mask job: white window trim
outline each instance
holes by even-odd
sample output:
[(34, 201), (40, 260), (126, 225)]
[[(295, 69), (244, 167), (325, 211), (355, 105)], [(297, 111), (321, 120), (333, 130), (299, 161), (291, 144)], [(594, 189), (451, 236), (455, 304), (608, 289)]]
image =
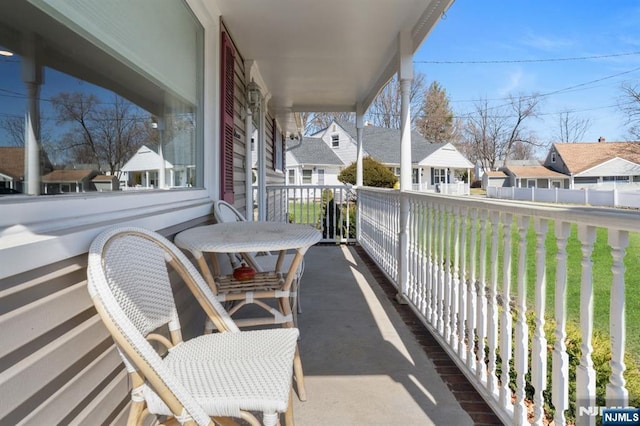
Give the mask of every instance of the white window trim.
[(85, 193), (50, 196), (7, 196), (0, 198), (0, 239), (1, 279), (86, 253), (92, 241), (102, 230), (119, 225), (139, 226), (154, 230), (158, 230), (191, 220), (210, 215), (213, 201), (219, 198), (219, 178), (216, 167), (220, 154), (216, 135), (220, 134), (219, 112), (219, 76), (217, 71), (219, 54), (219, 20), (211, 18), (210, 13), (197, 2), (187, 0), (188, 4), (205, 29), (204, 36), (203, 127), (203, 147), (197, 147), (198, 155), (203, 155), (205, 189), (179, 189), (124, 193)]

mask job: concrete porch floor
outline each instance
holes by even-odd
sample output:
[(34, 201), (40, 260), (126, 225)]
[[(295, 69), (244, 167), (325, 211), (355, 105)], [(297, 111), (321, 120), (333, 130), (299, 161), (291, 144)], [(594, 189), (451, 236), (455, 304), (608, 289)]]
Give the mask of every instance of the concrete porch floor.
[(480, 397), (408, 308), (391, 301), (394, 291), (361, 248), (350, 246), (314, 246), (306, 253), (301, 298), (303, 312), (298, 318), (301, 335), (299, 346), (304, 368), (308, 400), (302, 403), (294, 395), (294, 417), (297, 425), (443, 425), (500, 424), (498, 419)]

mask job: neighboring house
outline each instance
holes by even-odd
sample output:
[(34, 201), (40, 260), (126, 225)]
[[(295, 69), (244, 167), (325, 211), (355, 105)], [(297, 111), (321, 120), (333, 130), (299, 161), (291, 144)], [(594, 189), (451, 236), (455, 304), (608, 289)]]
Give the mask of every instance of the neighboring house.
[(98, 192), (115, 191), (119, 190), (119, 181), (116, 175), (105, 175), (101, 174), (96, 176), (92, 179), (92, 183)]
[(509, 184), (505, 186), (537, 188), (569, 188), (569, 180), (568, 176), (540, 165), (524, 165), (520, 166), (514, 165), (508, 165), (499, 169), (509, 177)]
[(590, 186), (611, 183), (640, 183), (640, 142), (605, 142), (605, 138), (600, 138), (598, 143), (554, 143), (545, 159), (544, 166), (568, 176), (570, 181), (569, 188), (578, 189)]
[(339, 185), (342, 183), (338, 179), (338, 175), (346, 165), (331, 147), (329, 147), (321, 138), (304, 137), (302, 141), (295, 139), (287, 142), (286, 151), (287, 179), (287, 185)]
[[(24, 147), (0, 147), (0, 188), (6, 188), (15, 190), (19, 192), (24, 192), (24, 188), (25, 166)], [(53, 168), (46, 153), (42, 152), (41, 157), (41, 174), (49, 173)]]
[(87, 192), (97, 190), (91, 179), (97, 176), (99, 172), (89, 169), (72, 169), (68, 170), (55, 170), (41, 177), (44, 188), (44, 194), (55, 194)]
[(482, 188), (486, 190), (489, 187), (507, 187), (511, 186), (511, 180), (509, 176), (503, 171), (484, 171), (482, 175)]
[(158, 153), (148, 147), (143, 145), (121, 169), (122, 174), (120, 178), (120, 184), (124, 187), (136, 187), (149, 188), (162, 187), (159, 183), (159, 177), (161, 173), (161, 168), (164, 167), (165, 177), (165, 185), (172, 186), (171, 184), (175, 180), (173, 165), (167, 161), (162, 159)]
[[(460, 181), (463, 175), (468, 175), (473, 166), (451, 143), (430, 143), (417, 132), (413, 131), (411, 135), (412, 141), (411, 157), (412, 161), (412, 182), (415, 190), (438, 190), (442, 184), (454, 183)], [(391, 169), (398, 176), (400, 172), (400, 129), (382, 128), (368, 125), (363, 127), (363, 156), (370, 156)], [(334, 121), (327, 128), (314, 134), (312, 138), (321, 139), (337, 156), (347, 166), (357, 160), (357, 151), (356, 126), (352, 123)], [(316, 164), (304, 164), (309, 167)]]

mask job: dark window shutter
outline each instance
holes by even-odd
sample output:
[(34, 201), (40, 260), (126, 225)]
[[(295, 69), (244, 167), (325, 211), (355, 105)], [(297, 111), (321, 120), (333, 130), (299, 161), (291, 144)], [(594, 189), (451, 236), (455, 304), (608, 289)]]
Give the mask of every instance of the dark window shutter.
[(272, 121), (272, 169), (275, 170), (277, 169), (277, 163), (278, 159), (277, 158), (278, 154), (277, 143), (278, 143), (277, 139), (277, 126), (275, 118)]
[(229, 38), (226, 32), (222, 32), (221, 61), (221, 93), (222, 97), (221, 114), (221, 198), (230, 203), (234, 203), (233, 161), (234, 141), (234, 79), (235, 51)]

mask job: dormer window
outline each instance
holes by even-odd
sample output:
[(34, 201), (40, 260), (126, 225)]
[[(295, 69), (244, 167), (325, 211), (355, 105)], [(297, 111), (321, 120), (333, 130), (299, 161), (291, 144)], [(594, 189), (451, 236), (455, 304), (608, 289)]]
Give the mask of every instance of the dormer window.
[(557, 152), (553, 151), (552, 150), (550, 159), (551, 163), (555, 163), (556, 161), (556, 153)]
[(336, 135), (332, 135), (332, 147), (334, 148), (338, 148), (339, 146), (339, 135), (335, 134)]

